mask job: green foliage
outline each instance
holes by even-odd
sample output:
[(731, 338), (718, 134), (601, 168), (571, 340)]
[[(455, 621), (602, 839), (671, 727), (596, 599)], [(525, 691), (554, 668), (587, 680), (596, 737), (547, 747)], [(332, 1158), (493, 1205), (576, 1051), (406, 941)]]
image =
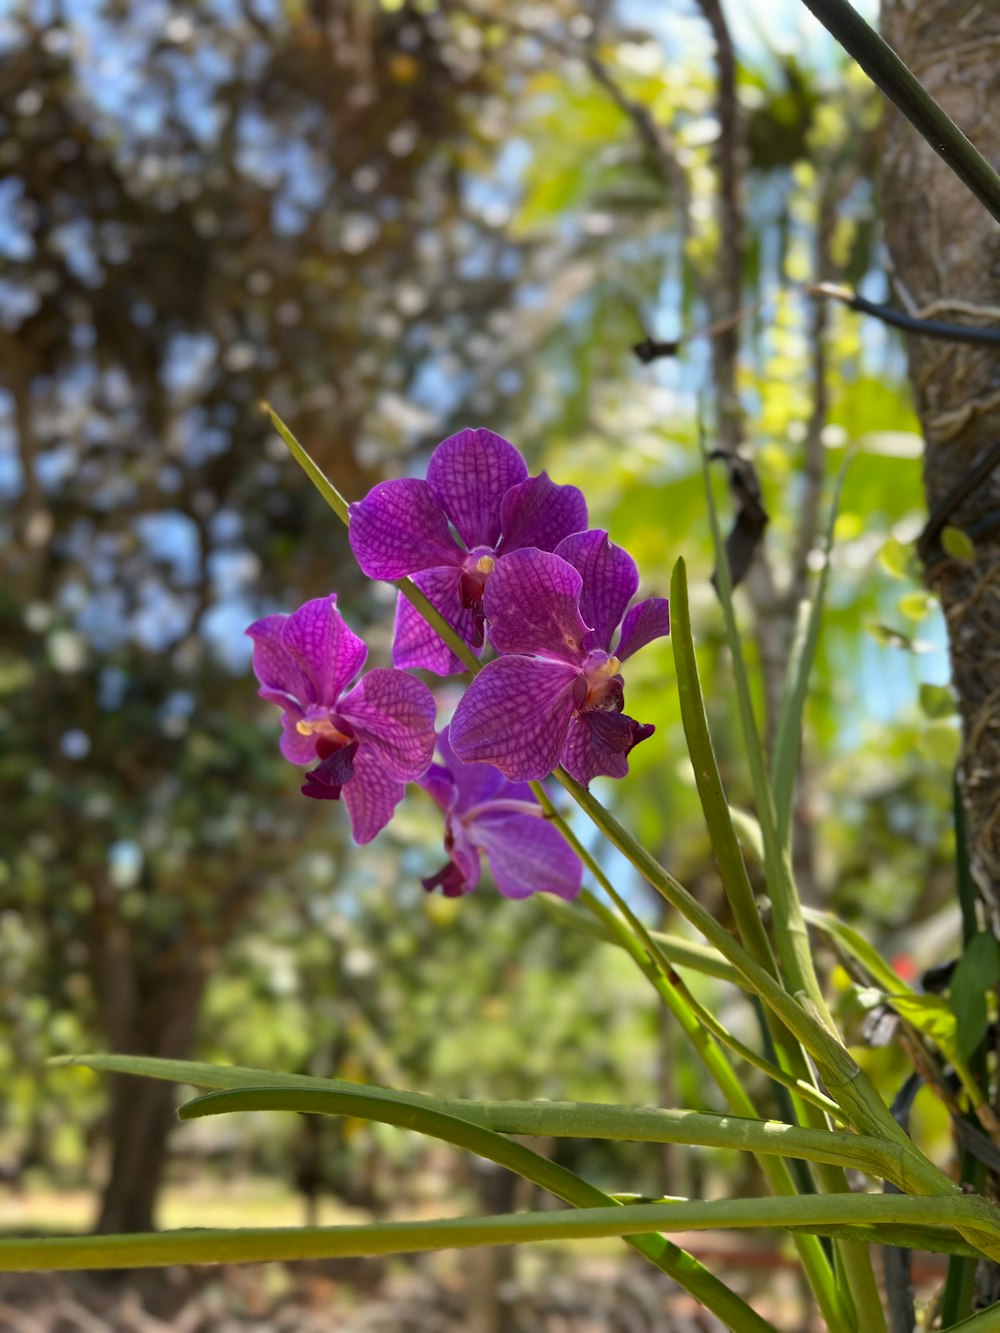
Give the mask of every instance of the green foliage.
[(1000, 982), (1000, 944), (991, 933), (979, 932), (968, 942), (952, 976), (949, 991), (950, 1004), (956, 1020), (956, 1049), (961, 1060), (967, 1062), (975, 1052), (985, 1035), (988, 1021), (988, 997)]

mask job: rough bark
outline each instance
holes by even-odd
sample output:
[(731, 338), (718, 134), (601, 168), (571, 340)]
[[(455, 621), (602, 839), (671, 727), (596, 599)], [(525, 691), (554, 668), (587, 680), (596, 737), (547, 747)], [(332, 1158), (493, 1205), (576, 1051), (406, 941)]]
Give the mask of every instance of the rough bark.
[[(974, 540), (974, 558), (948, 558), (936, 543), (925, 554), (926, 579), (940, 598), (948, 628), (953, 677), (964, 727), (959, 779), (967, 816), (972, 870), (986, 925), (1000, 932), (1000, 466), (949, 515), (948, 522), (964, 530)], [(1000, 227), (897, 111), (887, 108), (883, 164), (883, 213), (898, 299), (918, 315), (995, 326), (1000, 318)], [(978, 0), (883, 0), (883, 31), (890, 44), (989, 161), (1000, 162), (1000, 6)], [(924, 480), (929, 511), (933, 516), (957, 481), (1000, 440), (1000, 359), (995, 348), (909, 337), (910, 374), (925, 437)]]

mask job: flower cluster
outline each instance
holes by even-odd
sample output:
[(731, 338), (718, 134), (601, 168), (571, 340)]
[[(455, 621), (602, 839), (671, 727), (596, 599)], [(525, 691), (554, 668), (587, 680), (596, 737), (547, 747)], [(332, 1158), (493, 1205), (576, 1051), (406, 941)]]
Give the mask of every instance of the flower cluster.
[(362, 571), (376, 580), (410, 577), (476, 655), (489, 646), (497, 654), (476, 673), (446, 730), (436, 733), (436, 703), (428, 686), (407, 672), (419, 668), (443, 677), (465, 670), (461, 661), (404, 597), (397, 603), (392, 669), (374, 669), (360, 675), (368, 650), (342, 619), (334, 595), (308, 602), (291, 615), (269, 615), (248, 628), (261, 695), (283, 709), (281, 751), (293, 763), (308, 767), (302, 793), (315, 799), (345, 800), (356, 842), (367, 843), (388, 823), (409, 782), (419, 782), (444, 814), (446, 865), (423, 885), (455, 898), (475, 888), (485, 856), (500, 893), (515, 899), (542, 890), (570, 899), (580, 889), (581, 863), (543, 813), (529, 785), (561, 767), (584, 785), (597, 776), (624, 777), (630, 751), (655, 731), (624, 713), (623, 663), (640, 648), (670, 631), (667, 599), (653, 597), (632, 605), (639, 576), (632, 558), (601, 531), (587, 528), (587, 504), (577, 487), (554, 484), (544, 472), (532, 478), (518, 450), (501, 437), (482, 429), (461, 431), (436, 447), (425, 478), (382, 482), (350, 510), (349, 540)]

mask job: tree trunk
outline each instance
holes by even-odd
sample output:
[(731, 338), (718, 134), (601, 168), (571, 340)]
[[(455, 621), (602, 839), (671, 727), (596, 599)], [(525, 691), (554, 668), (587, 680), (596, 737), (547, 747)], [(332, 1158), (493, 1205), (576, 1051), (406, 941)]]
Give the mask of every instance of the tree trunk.
[[(947, 522), (965, 531), (975, 544), (971, 558), (950, 558), (935, 541), (923, 552), (928, 583), (939, 596), (948, 627), (953, 677), (965, 734), (958, 777), (966, 812), (971, 866), (985, 926), (1000, 933), (1000, 475), (996, 466), (947, 517)], [(886, 108), (882, 209), (898, 297), (917, 315), (995, 327), (1000, 319), (1000, 227), (896, 109)], [(903, 60), (987, 158), (1000, 162), (1000, 5), (968, 0), (883, 0), (883, 32)], [(992, 447), (1000, 450), (1000, 356), (995, 348), (909, 336), (909, 365), (925, 439), (924, 478), (929, 513), (942, 515), (949, 492)]]
[[(109, 1172), (103, 1191), (96, 1232), (105, 1234), (155, 1230), (155, 1208), (167, 1159), (168, 1135), (175, 1122), (176, 1091), (174, 1085), (152, 1079), (112, 1076), (108, 1128), (111, 1152)], [(189, 959), (153, 977), (143, 977), (131, 991), (132, 999), (128, 1012), (119, 1014), (112, 1046), (118, 1052), (182, 1059), (190, 1059), (206, 977), (201, 968)]]

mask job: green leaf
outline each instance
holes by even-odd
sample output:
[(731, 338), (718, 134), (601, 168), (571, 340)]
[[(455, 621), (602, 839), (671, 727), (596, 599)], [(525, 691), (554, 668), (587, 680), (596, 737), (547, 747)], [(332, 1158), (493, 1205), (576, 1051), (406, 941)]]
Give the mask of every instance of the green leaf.
[(948, 1057), (956, 1050), (957, 1023), (955, 1014), (947, 1000), (938, 995), (909, 993), (891, 994), (884, 997), (895, 1011), (910, 1024), (931, 1038)]
[(988, 1022), (987, 993), (1000, 982), (1000, 944), (992, 933), (980, 932), (969, 941), (952, 977), (949, 993), (950, 1004), (956, 1018), (958, 1052), (963, 1061), (968, 1061), (979, 1045), (986, 1031)]
[(940, 541), (942, 548), (947, 555), (957, 559), (973, 559), (975, 555), (975, 547), (973, 542), (965, 531), (953, 525), (946, 525), (941, 532)]
[[(911, 990), (884, 960), (879, 952), (856, 930), (831, 914), (804, 906), (803, 913), (808, 924), (826, 935), (838, 945), (846, 954), (863, 967), (884, 992), (895, 994), (904, 993)], [(884, 998), (881, 992), (875, 992), (878, 999)], [(859, 997), (864, 993), (859, 991)]]
[(890, 537), (884, 544), (879, 552), (878, 559), (884, 570), (894, 578), (904, 578), (908, 576), (912, 553), (912, 549), (909, 545), (905, 545), (894, 537)]
[(956, 711), (955, 699), (950, 687), (930, 684), (920, 684), (919, 691), (919, 701), (921, 709), (928, 718), (937, 720), (951, 717)]
[(961, 741), (959, 730), (950, 720), (939, 719), (930, 722), (920, 734), (920, 748), (931, 758), (945, 768), (952, 770), (957, 760)]
[(931, 596), (926, 591), (914, 591), (903, 596), (898, 603), (899, 612), (908, 619), (917, 622), (923, 620), (927, 615), (933, 603)]
[[(951, 1246), (956, 1228), (967, 1238), (973, 1235), (986, 1255), (1000, 1247), (1000, 1229), (993, 1206), (981, 1197), (956, 1194), (938, 1197), (838, 1193), (834, 1194), (703, 1201), (698, 1200), (500, 1215), (329, 1227), (208, 1229), (130, 1235), (0, 1239), (0, 1271), (55, 1271), (165, 1266), (180, 1263), (252, 1262), (400, 1254), (556, 1239), (569, 1240), (692, 1230), (794, 1228), (817, 1234), (840, 1233), (843, 1227), (886, 1228), (886, 1240), (897, 1226), (928, 1228)], [(773, 1330), (773, 1326), (756, 1315), (732, 1326), (739, 1330)]]

